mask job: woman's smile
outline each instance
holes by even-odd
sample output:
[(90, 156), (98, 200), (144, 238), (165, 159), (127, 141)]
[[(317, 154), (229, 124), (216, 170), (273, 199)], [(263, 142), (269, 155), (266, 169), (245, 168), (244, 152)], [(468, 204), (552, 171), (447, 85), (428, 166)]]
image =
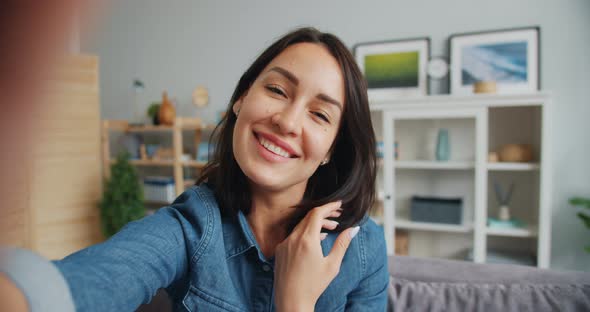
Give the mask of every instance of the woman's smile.
[(297, 153), (289, 145), (289, 144), (270, 134), (260, 132), (258, 133), (254, 131), (253, 136), (257, 141), (258, 150), (261, 156), (267, 160), (271, 162), (285, 162), (291, 160), (289, 159), (298, 158)]

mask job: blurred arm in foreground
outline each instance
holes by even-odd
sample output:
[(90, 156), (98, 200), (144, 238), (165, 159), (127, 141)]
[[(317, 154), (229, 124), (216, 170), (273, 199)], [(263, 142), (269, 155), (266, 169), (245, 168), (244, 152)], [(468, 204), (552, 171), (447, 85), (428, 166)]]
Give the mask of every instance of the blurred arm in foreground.
[[(0, 51), (0, 144), (2, 152), (0, 158), (0, 198), (6, 198), (0, 206), (0, 210), (10, 209), (12, 196), (8, 194), (24, 193), (28, 190), (16, 190), (12, 182), (15, 176), (22, 175), (26, 168), (29, 145), (29, 137), (34, 134), (33, 128), (39, 107), (39, 91), (43, 86), (44, 79), (54, 63), (67, 50), (68, 42), (71, 38), (74, 22), (78, 16), (80, 21), (86, 21), (92, 5), (91, 1), (66, 0), (48, 0), (44, 1), (26, 0), (7, 0), (0, 3), (0, 37), (2, 44)], [(50, 276), (56, 273), (47, 261), (28, 251), (0, 247), (0, 311), (34, 311), (48, 303), (42, 298), (31, 298), (34, 287), (54, 288), (50, 280), (42, 280), (46, 275)], [(5, 234), (0, 224), (0, 238)], [(68, 288), (63, 296), (69, 296)], [(60, 292), (64, 290), (57, 286)]]

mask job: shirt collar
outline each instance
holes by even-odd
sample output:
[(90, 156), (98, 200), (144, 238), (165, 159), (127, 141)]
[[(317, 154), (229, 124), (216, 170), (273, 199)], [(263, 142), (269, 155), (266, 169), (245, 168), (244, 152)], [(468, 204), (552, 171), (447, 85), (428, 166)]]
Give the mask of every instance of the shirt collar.
[(223, 227), (224, 237), (227, 259), (237, 256), (244, 253), (252, 248), (255, 248), (258, 256), (261, 261), (268, 263), (272, 263), (272, 259), (268, 259), (264, 256), (248, 222), (243, 212), (239, 211), (236, 219), (225, 221)]

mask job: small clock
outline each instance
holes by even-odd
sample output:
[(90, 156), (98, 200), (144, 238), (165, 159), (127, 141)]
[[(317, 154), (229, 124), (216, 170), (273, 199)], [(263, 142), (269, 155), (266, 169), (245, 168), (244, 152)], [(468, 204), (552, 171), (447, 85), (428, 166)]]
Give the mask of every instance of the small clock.
[(445, 77), (448, 73), (449, 72), (449, 68), (447, 60), (443, 57), (434, 57), (429, 60), (429, 61), (427, 65), (427, 72), (430, 77), (434, 79), (441, 79)]

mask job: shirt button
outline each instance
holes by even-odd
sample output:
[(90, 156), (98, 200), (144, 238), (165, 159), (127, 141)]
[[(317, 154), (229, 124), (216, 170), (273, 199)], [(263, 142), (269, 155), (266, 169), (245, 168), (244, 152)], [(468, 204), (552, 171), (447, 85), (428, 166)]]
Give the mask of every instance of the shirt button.
[(265, 265), (262, 266), (263, 271), (268, 272), (271, 270), (270, 266), (265, 264)]

